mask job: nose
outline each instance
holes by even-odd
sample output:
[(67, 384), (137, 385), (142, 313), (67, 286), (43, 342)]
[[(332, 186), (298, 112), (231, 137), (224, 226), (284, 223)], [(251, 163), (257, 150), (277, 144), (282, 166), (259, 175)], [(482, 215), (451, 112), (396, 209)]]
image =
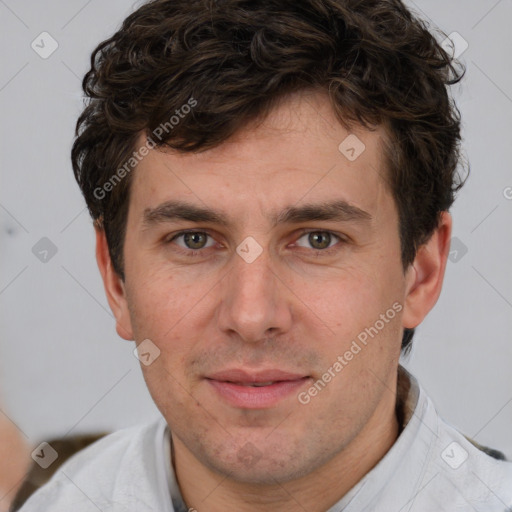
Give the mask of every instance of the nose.
[(242, 341), (255, 343), (272, 336), (276, 336), (288, 331), (291, 327), (292, 321), (292, 299), (293, 295), (284, 283), (284, 276), (280, 276), (278, 265), (274, 264), (266, 247), (261, 254), (252, 262), (247, 261), (238, 254), (234, 254), (230, 270), (221, 283), (218, 317), (219, 327), (224, 333), (232, 337), (236, 336)]

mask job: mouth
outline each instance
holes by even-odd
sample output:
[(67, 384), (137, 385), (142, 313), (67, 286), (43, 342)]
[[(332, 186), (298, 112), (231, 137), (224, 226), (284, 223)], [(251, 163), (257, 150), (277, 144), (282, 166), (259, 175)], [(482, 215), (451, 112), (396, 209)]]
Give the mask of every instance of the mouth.
[(230, 383), (244, 386), (255, 387), (260, 387), (272, 385), (276, 383), (277, 382), (283, 382), (281, 381), (275, 381), (263, 382), (251, 383), (235, 382), (225, 381)]
[(206, 380), (216, 393), (223, 401), (236, 408), (251, 409), (262, 409), (275, 407), (283, 400), (293, 394), (309, 380), (311, 376), (275, 370), (267, 370), (256, 372), (251, 372), (239, 369), (232, 369), (206, 376)]

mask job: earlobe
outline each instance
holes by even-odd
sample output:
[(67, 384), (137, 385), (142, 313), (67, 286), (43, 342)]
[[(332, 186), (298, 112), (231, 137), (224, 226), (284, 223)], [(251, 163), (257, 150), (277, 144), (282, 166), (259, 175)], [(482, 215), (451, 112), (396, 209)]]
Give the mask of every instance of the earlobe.
[(104, 230), (99, 227), (95, 226), (96, 236), (96, 256), (97, 262), (102, 278), (108, 302), (116, 320), (116, 330), (119, 336), (126, 340), (133, 340), (133, 334), (129, 312), (127, 304), (125, 286), (122, 280), (116, 272), (113, 267)]
[(407, 271), (406, 278), (407, 279), (405, 305), (402, 319), (404, 328), (415, 328), (420, 324), (438, 300), (442, 287), (449, 250), (452, 226), (451, 214), (442, 211), (438, 227), (428, 241), (418, 249), (415, 259), (411, 266)]

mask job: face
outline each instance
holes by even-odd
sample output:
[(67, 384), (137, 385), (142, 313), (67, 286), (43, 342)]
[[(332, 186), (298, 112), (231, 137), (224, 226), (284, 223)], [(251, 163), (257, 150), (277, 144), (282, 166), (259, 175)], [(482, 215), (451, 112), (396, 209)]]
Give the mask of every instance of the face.
[(201, 464), (223, 475), (234, 474), (241, 481), (257, 483), (291, 480), (318, 468), (346, 449), (382, 411), (393, 407), (393, 389), (403, 328), (404, 300), (412, 283), (401, 264), (397, 209), (385, 180), (382, 145), (385, 131), (345, 130), (336, 119), (324, 94), (304, 94), (288, 97), (262, 122), (250, 125), (221, 146), (195, 155), (153, 149), (139, 164), (133, 177), (124, 251), (125, 279), (115, 312), (119, 331), (126, 339), (150, 340), (152, 353), (160, 355), (142, 368), (149, 391), (173, 432), (174, 439)]

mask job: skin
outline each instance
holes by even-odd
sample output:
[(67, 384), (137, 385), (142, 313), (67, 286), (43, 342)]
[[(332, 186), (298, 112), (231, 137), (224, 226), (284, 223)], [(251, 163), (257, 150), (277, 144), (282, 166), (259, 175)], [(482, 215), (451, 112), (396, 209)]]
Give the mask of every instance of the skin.
[[(419, 251), (413, 264), (404, 272), (401, 261), (397, 209), (385, 180), (382, 143), (387, 134), (382, 126), (371, 132), (361, 127), (348, 132), (338, 122), (323, 92), (305, 92), (287, 97), (264, 119), (250, 124), (221, 146), (196, 154), (154, 150), (140, 162), (133, 177), (124, 251), (125, 282), (112, 269), (104, 233), (97, 229), (97, 259), (119, 335), (128, 340), (150, 339), (160, 350), (160, 356), (142, 371), (151, 395), (171, 428), (175, 454), (174, 466), (185, 502), (200, 512), (235, 511), (325, 511), (347, 493), (387, 452), (399, 435), (395, 409), (397, 370), (403, 327), (417, 327), (436, 302), (442, 287), (451, 231), (451, 216), (443, 212), (438, 229)], [(213, 372), (231, 368), (258, 369), (277, 368), (311, 377), (298, 391), (307, 391), (350, 347), (353, 340), (398, 301), (403, 309), (306, 405), (300, 404), (295, 393), (270, 408), (250, 410), (226, 404), (204, 377)], [(309, 221), (274, 225), (268, 218), (268, 212), (340, 198), (371, 214), (371, 221)], [(208, 222), (168, 221), (144, 226), (143, 212), (173, 198), (222, 211), (231, 222), (229, 228)], [(195, 229), (209, 234), (195, 258), (183, 254), (190, 249), (183, 237), (168, 241), (182, 229)], [(355, 161), (349, 161), (337, 147), (352, 132), (367, 146)], [(264, 251), (250, 264), (235, 252), (238, 245), (251, 235)], [(340, 235), (315, 244), (303, 229)], [(326, 245), (334, 252), (320, 255)], [(253, 460), (240, 457), (250, 452)]]
[(30, 457), (31, 447), (23, 438), (20, 432), (14, 424), (4, 415), (0, 413), (0, 512), (7, 512), (29, 469), (32, 461)]

